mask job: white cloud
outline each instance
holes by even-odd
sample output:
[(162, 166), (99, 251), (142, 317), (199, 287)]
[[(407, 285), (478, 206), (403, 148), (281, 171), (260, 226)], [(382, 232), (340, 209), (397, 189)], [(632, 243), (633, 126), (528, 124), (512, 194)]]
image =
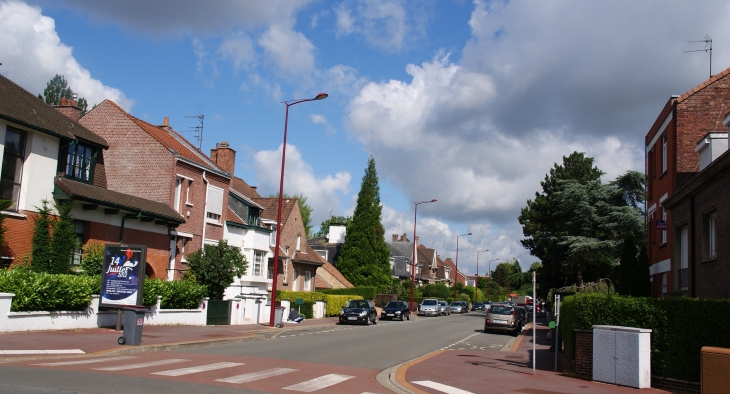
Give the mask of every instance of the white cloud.
[[(312, 222), (315, 227), (329, 216), (329, 210), (333, 207), (339, 206), (341, 198), (348, 193), (351, 176), (348, 172), (342, 171), (322, 177), (315, 176), (310, 165), (304, 161), (296, 146), (287, 144), (287, 149), (284, 188), (284, 193), (291, 195), (301, 193), (308, 198), (307, 202), (313, 207)], [(281, 144), (276, 151), (263, 150), (255, 153), (253, 156), (257, 177), (260, 181), (258, 186), (262, 193), (278, 194), (281, 164)]]
[(337, 37), (353, 35), (362, 36), (369, 45), (387, 52), (397, 52), (403, 50), (406, 44), (423, 34), (425, 21), (423, 5), (416, 2), (409, 2), (397, 0), (347, 0), (333, 7), (336, 18), (335, 24)]
[(325, 128), (325, 133), (328, 135), (334, 135), (337, 131), (332, 127), (324, 116), (319, 114), (312, 114), (310, 118), (313, 123), (316, 124), (322, 124)]
[(218, 50), (223, 59), (232, 60), (235, 68), (238, 69), (244, 69), (248, 68), (255, 63), (256, 55), (253, 41), (251, 39), (245, 32), (239, 31), (224, 39)]
[(266, 31), (258, 40), (259, 45), (263, 48), (266, 58), (277, 66), (280, 71), (284, 73), (298, 75), (305, 75), (311, 72), (315, 69), (314, 60), (314, 53), (315, 47), (303, 34), (294, 31), (290, 28), (283, 25), (272, 25)]
[(40, 7), (33, 7), (18, 1), (5, 1), (0, 3), (0, 58), (3, 64), (1, 70), (5, 76), (34, 94), (42, 93), (48, 81), (56, 74), (63, 75), (71, 88), (82, 97), (92, 106), (106, 99), (112, 100), (129, 112), (134, 102), (118, 89), (106, 86), (100, 81), (91, 77), (91, 73), (80, 65), (73, 56), (71, 48), (62, 43), (55, 29), (55, 20), (43, 15)]

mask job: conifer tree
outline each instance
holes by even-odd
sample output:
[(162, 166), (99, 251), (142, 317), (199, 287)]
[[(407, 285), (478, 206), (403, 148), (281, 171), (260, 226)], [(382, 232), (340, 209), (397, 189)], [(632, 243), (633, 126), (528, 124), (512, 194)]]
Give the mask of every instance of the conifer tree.
[(378, 180), (374, 158), (370, 156), (362, 183), (352, 221), (348, 227), (338, 260), (337, 267), (344, 276), (352, 283), (357, 286), (374, 286), (380, 290), (386, 288), (391, 282), (391, 271), (389, 262), (390, 252), (385, 240), (385, 231), (381, 222), (382, 208), (380, 197)]
[(634, 296), (635, 284), (637, 273), (638, 264), (636, 247), (632, 233), (627, 233), (624, 237), (620, 256), (619, 279), (619, 294), (627, 296)]
[(51, 211), (48, 200), (41, 200), (41, 206), (36, 208), (38, 212), (34, 227), (34, 232), (32, 240), (32, 247), (31, 270), (38, 272), (48, 272), (50, 267), (51, 253), (51, 236), (50, 232), (51, 222)]
[(633, 295), (643, 297), (650, 297), (652, 292), (650, 277), (650, 273), (649, 262), (646, 243), (642, 242), (639, 253), (635, 279)]
[(56, 205), (59, 216), (57, 221), (53, 222), (53, 236), (51, 242), (51, 255), (49, 268), (49, 272), (55, 274), (65, 274), (69, 273), (72, 253), (76, 246), (74, 223), (70, 215), (72, 209), (74, 204), (74, 200), (68, 200)]

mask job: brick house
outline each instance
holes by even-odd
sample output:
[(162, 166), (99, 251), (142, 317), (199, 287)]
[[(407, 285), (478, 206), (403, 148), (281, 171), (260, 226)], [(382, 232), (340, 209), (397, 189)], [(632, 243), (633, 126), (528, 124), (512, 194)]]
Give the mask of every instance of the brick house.
[(690, 281), (689, 273), (693, 271), (690, 259), (679, 259), (673, 255), (673, 243), (678, 239), (670, 233), (674, 227), (672, 214), (663, 203), (699, 171), (700, 156), (696, 150), (697, 142), (710, 132), (722, 129), (722, 118), (730, 107), (730, 69), (726, 69), (680, 96), (672, 96), (664, 106), (645, 138), (647, 193), (647, 247), (650, 264), (653, 296), (658, 297), (671, 293), (694, 295), (694, 289), (689, 287)]
[(419, 244), (416, 249), (417, 254), (416, 269), (416, 275), (420, 277), (420, 284), (422, 285), (433, 284), (437, 282), (437, 277), (438, 265), (436, 259), (436, 250), (434, 249), (427, 248), (423, 245)]
[[(166, 266), (168, 233), (186, 220), (165, 204), (107, 189), (105, 158), (109, 147), (108, 142), (74, 120), (79, 118), (80, 112), (73, 101), (65, 102), (57, 110), (4, 77), (0, 75), (0, 141), (2, 145), (2, 198), (14, 201), (13, 205), (5, 212), (6, 242), (2, 247), (2, 261), (4, 266), (19, 262), (30, 253), (37, 209), (43, 199), (52, 203), (73, 198), (75, 202), (71, 215), (75, 220), (77, 240), (80, 245), (93, 241), (101, 243), (134, 243), (148, 245), (146, 271), (152, 277), (163, 275)], [(70, 264), (80, 263), (80, 248), (69, 258)]]
[[(108, 141), (109, 150), (104, 159), (108, 189), (147, 199), (170, 206), (186, 220), (175, 229), (170, 231), (168, 241), (168, 258), (166, 277), (170, 280), (179, 278), (186, 269), (186, 255), (197, 250), (204, 244), (214, 244), (223, 239), (228, 203), (231, 174), (217, 165), (182, 136), (171, 128), (166, 117), (163, 124), (155, 126), (132, 116), (110, 100), (105, 100), (79, 119), (79, 123)], [(222, 157), (216, 160), (230, 171), (228, 158)]]
[(407, 280), (411, 280), (412, 275), (411, 270), (411, 260), (413, 252), (413, 244), (404, 233), (403, 235), (393, 234), (392, 235), (391, 241), (386, 241), (390, 251), (391, 274), (394, 278), (398, 278), (402, 281)]
[[(730, 298), (730, 243), (726, 242), (730, 229), (730, 208), (727, 197), (730, 193), (730, 152), (728, 152), (728, 133), (710, 132), (699, 141), (696, 149), (700, 156), (699, 172), (673, 193), (662, 205), (672, 213), (672, 224), (669, 228), (669, 237), (673, 239), (671, 257), (673, 262), (671, 269), (680, 278), (687, 278), (685, 283), (682, 279), (669, 291), (678, 294), (701, 298)], [(730, 123), (730, 113), (725, 118), (724, 126), (727, 128)]]

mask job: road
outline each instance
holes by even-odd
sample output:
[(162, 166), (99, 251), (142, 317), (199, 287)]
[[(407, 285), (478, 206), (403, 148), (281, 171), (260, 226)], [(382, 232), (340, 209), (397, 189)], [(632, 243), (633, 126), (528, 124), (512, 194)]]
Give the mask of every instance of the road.
[(428, 318), (420, 317), (405, 321), (379, 321), (376, 326), (317, 326), (287, 329), (269, 334), (263, 340), (183, 350), (119, 356), (97, 356), (64, 360), (26, 361), (0, 365), (0, 393), (107, 393), (111, 392), (164, 393), (180, 392), (189, 393), (281, 393), (304, 392), (329, 393), (384, 393), (389, 392), (375, 380), (380, 371), (441, 349), (466, 349), (499, 350), (513, 337), (507, 335), (482, 333), (484, 313), (472, 312), (468, 314)]

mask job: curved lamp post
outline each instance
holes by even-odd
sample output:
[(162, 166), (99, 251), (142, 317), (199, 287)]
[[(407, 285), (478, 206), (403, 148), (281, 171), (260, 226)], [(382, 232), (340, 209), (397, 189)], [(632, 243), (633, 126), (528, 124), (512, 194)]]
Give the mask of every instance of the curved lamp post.
[(429, 201), (414, 202), (415, 207), (414, 210), (414, 227), (413, 244), (411, 264), (411, 271), (412, 275), (410, 297), (409, 308), (412, 312), (413, 308), (413, 303), (414, 283), (415, 279), (416, 245), (416, 231), (417, 209), (418, 205), (423, 204), (436, 202), (436, 199), (433, 199)]
[(478, 280), (479, 276), (478, 273), (478, 269), (479, 253), (486, 252), (490, 251), (488, 250), (480, 250), (482, 251), (477, 251), (476, 271), (475, 290), (475, 302), (478, 301)]
[(276, 236), (273, 265), (274, 264), (272, 283), (272, 292), (270, 310), (270, 320), (269, 327), (275, 327), (275, 316), (276, 298), (278, 274), (278, 268), (280, 239), (282, 230), (281, 221), (282, 212), (283, 192), (284, 179), (285, 159), (286, 146), (288, 122), (288, 114), (290, 106), (304, 102), (326, 99), (329, 95), (325, 93), (319, 93), (316, 97), (307, 99), (291, 100), (282, 102), (286, 105), (286, 111), (283, 143), (282, 150), (282, 158), (280, 182), (280, 186), (278, 199), (278, 203), (276, 227)]
[(489, 260), (489, 268), (488, 275), (489, 279), (488, 286), (488, 301), (492, 302), (491, 301), (491, 297), (490, 293), (491, 287), (491, 262), (494, 261), (498, 261), (500, 260), (498, 257), (497, 259), (493, 259)]
[(455, 262), (456, 268), (456, 272), (454, 278), (455, 278), (454, 287), (454, 294), (452, 302), (456, 300), (457, 287), (456, 289), (456, 280), (458, 277), (458, 272), (459, 274), (458, 267), (458, 259), (459, 241), (459, 237), (464, 236), (472, 235), (472, 232), (469, 232), (469, 233), (461, 235), (457, 234), (456, 251), (456, 264)]

